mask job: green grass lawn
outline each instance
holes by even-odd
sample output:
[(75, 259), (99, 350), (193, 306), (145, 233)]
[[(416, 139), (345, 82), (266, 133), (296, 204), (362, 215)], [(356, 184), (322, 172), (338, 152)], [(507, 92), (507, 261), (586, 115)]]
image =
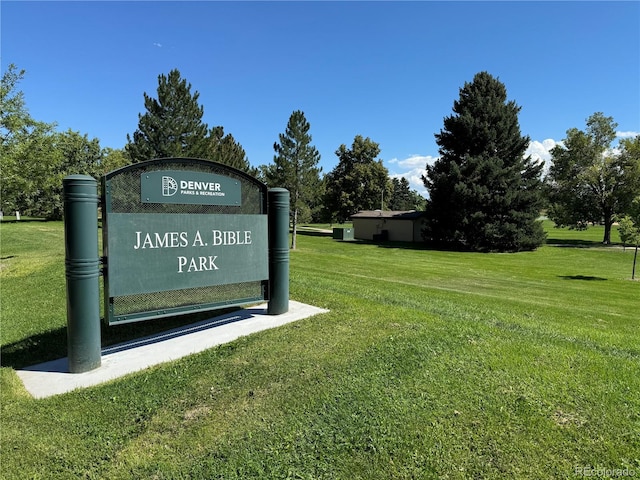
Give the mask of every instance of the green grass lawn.
[[(103, 385), (41, 400), (31, 399), (13, 369), (66, 354), (63, 225), (57, 222), (25, 222), (0, 225), (0, 338), (1, 478), (92, 479), (147, 478), (260, 479), (579, 478), (576, 468), (627, 469), (640, 476), (640, 282), (630, 281), (633, 250), (600, 246), (602, 230), (572, 231), (548, 227), (551, 246), (516, 254), (481, 254), (434, 251), (407, 244), (378, 245), (361, 242), (339, 242), (318, 234), (298, 235), (298, 249), (291, 253), (291, 299), (330, 309), (329, 313), (242, 338), (225, 345)], [(176, 322), (136, 324), (103, 330), (105, 342), (172, 325)]]

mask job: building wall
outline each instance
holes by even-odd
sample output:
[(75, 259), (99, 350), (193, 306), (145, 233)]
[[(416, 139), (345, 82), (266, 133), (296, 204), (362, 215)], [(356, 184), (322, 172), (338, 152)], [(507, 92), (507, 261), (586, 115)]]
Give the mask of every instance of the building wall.
[[(373, 235), (379, 234), (384, 230), (388, 230), (388, 241), (399, 241), (408, 242), (421, 241), (421, 222), (407, 219), (402, 220), (385, 218), (353, 218), (354, 238), (365, 240), (373, 240)], [(416, 229), (418, 234), (416, 239)]]
[(387, 221), (388, 228), (389, 232), (389, 241), (395, 241), (410, 242), (414, 241), (413, 236), (413, 224), (414, 224), (413, 220), (394, 220), (392, 219)]
[(353, 218), (354, 236), (355, 239), (369, 240), (373, 240), (373, 234), (379, 234), (384, 227), (384, 219), (364, 218)]
[(425, 223), (423, 218), (419, 218), (421, 219), (414, 220), (413, 223), (413, 241), (416, 242), (423, 242), (424, 240), (422, 232), (425, 226)]

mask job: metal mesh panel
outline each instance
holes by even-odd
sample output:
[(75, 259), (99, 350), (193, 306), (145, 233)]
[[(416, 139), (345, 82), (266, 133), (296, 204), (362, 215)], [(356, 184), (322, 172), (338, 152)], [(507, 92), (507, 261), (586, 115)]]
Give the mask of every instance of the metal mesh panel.
[[(130, 169), (111, 177), (107, 177), (105, 190), (107, 211), (113, 213), (157, 213), (212, 214), (259, 214), (266, 213), (264, 193), (259, 184), (250, 181), (244, 176), (228, 170), (223, 166), (211, 162), (201, 161), (186, 161), (178, 163), (158, 162), (142, 162), (138, 168)], [(141, 186), (140, 177), (143, 173), (168, 169), (192, 171), (222, 175), (238, 180), (241, 184), (242, 200), (240, 206), (145, 203), (141, 203)]]
[(198, 305), (222, 305), (234, 300), (254, 300), (263, 298), (262, 282), (246, 282), (240, 283), (178, 290), (113, 297), (111, 305), (113, 315), (118, 317), (145, 312), (155, 312), (182, 307)]
[[(109, 213), (226, 214), (237, 215), (266, 214), (266, 187), (250, 177), (221, 165), (203, 160), (185, 159), (165, 159), (146, 162), (108, 174), (103, 181), (103, 202), (105, 247), (107, 243)], [(238, 304), (264, 299), (263, 283), (259, 281), (221, 285), (112, 297), (108, 299), (110, 310), (109, 315), (117, 319), (112, 322), (133, 321), (124, 317), (131, 315), (141, 320), (158, 316), (165, 310), (176, 312), (186, 312), (195, 310), (200, 306), (218, 306)], [(141, 174), (169, 169), (199, 172), (221, 175), (240, 181), (242, 200), (240, 206), (148, 203), (141, 202)], [(151, 312), (148, 316), (144, 317), (144, 312)]]

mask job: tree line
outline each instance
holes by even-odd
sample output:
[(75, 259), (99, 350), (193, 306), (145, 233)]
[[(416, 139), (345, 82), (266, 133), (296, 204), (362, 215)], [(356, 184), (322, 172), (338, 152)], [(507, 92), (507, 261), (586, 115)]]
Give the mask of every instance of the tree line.
[[(326, 222), (347, 220), (352, 212), (337, 202), (327, 203), (327, 191), (343, 190), (321, 176), (320, 155), (311, 143), (310, 126), (302, 111), (293, 112), (285, 130), (274, 145), (274, 162), (268, 165), (252, 166), (241, 144), (221, 126), (210, 127), (203, 121), (204, 107), (198, 103), (199, 93), (174, 69), (167, 75), (159, 75), (156, 96), (143, 93), (144, 111), (138, 115), (138, 128), (131, 134), (127, 134), (127, 144), (121, 149), (101, 148), (99, 140), (76, 131), (57, 132), (55, 123), (40, 122), (30, 117), (23, 94), (17, 87), (26, 72), (11, 64), (2, 77), (1, 86), (0, 158), (2, 162), (1, 203), (0, 209), (6, 212), (19, 211), (26, 215), (55, 219), (62, 218), (62, 179), (67, 175), (81, 173), (97, 177), (122, 166), (157, 158), (185, 157), (206, 159), (236, 168), (259, 178), (271, 186), (284, 186), (292, 192), (292, 210), (295, 222)], [(391, 179), (381, 160), (375, 158), (380, 151), (377, 142), (357, 136), (351, 149), (342, 144), (336, 153), (347, 166), (342, 170), (350, 170), (353, 162), (359, 163), (357, 169), (361, 175), (375, 175), (376, 192), (386, 191), (385, 203), (380, 203), (378, 194), (361, 188), (349, 205), (355, 209), (394, 208), (406, 210), (424, 208), (424, 198), (410, 188), (407, 179)], [(361, 180), (368, 185), (375, 183), (361, 176)]]
[(640, 233), (640, 136), (622, 140), (614, 146), (616, 123), (599, 111), (587, 119), (587, 129), (569, 128), (566, 139), (553, 149), (550, 169), (543, 173), (543, 164), (524, 155), (531, 138), (521, 134), (518, 119), (520, 107), (507, 97), (506, 86), (487, 72), (478, 73), (460, 89), (460, 95), (436, 136), (440, 158), (432, 165), (427, 165), (422, 181), (429, 194), (429, 202), (411, 189), (406, 178), (391, 178), (380, 157), (379, 143), (357, 134), (349, 146), (342, 144), (334, 151), (339, 161), (333, 170), (323, 175), (319, 153), (312, 142), (311, 127), (302, 110), (294, 111), (274, 144), (273, 163), (253, 167), (240, 143), (220, 125), (211, 127), (203, 122), (204, 108), (198, 103), (199, 95), (176, 69), (158, 76), (157, 95), (143, 94), (145, 112), (138, 114), (138, 127), (122, 149), (100, 148), (99, 140), (75, 131), (57, 132), (54, 125), (32, 119), (17, 85), (26, 73), (11, 65), (1, 78), (0, 154), (2, 173), (0, 196), (3, 211), (19, 210), (25, 214), (60, 219), (62, 214), (61, 184), (64, 176), (80, 172), (97, 177), (122, 166), (155, 158), (182, 157), (203, 158), (237, 168), (261, 179), (271, 187), (285, 187), (290, 191), (293, 232), (292, 245), (295, 249), (297, 225), (302, 222), (344, 222), (360, 210), (425, 210), (425, 239), (435, 245), (479, 251), (515, 251), (535, 249), (545, 241), (539, 217), (543, 211), (558, 225), (582, 228), (599, 222), (605, 225), (604, 243), (609, 243), (612, 223), (619, 220), (625, 241), (638, 244)]

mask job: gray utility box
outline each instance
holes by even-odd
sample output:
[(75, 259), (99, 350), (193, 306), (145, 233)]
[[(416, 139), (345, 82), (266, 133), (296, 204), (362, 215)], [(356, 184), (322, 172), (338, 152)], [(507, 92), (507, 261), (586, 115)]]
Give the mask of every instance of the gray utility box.
[(354, 229), (352, 228), (347, 228), (341, 227), (343, 228), (333, 228), (333, 239), (340, 240), (353, 240), (354, 238)]

